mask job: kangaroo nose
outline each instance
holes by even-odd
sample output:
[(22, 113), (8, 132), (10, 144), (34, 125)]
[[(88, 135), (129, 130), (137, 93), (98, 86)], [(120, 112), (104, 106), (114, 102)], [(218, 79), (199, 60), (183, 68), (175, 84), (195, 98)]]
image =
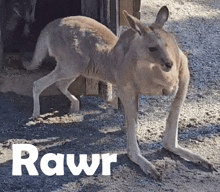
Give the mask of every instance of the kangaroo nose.
[(165, 65), (168, 69), (171, 69), (173, 65), (173, 63), (171, 62), (166, 62)]

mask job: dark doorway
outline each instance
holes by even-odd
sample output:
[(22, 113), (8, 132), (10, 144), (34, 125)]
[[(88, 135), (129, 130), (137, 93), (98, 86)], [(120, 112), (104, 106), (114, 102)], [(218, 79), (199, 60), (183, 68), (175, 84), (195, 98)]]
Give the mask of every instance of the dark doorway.
[(4, 47), (4, 52), (7, 53), (19, 53), (22, 55), (26, 52), (33, 52), (39, 35), (42, 29), (50, 22), (58, 18), (69, 16), (82, 15), (81, 12), (81, 0), (37, 0), (36, 8), (35, 13), (35, 22), (29, 25), (30, 29), (30, 33), (28, 37), (23, 34), (24, 27), (24, 23), (20, 23), (13, 35), (13, 37), (10, 42), (8, 46)]
[(41, 30), (50, 22), (58, 18), (69, 16), (81, 15), (81, 0), (37, 0), (35, 15), (36, 22), (32, 24), (31, 28), (31, 32), (34, 36), (38, 37)]

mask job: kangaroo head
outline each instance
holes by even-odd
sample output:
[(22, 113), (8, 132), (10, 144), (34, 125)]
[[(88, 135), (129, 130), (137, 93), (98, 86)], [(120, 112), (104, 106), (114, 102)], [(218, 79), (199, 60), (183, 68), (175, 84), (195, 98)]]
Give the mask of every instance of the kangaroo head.
[(124, 14), (127, 19), (129, 23), (129, 24), (134, 31), (137, 32), (136, 39), (135, 49), (137, 52), (139, 62), (141, 60), (142, 60), (142, 64), (145, 60), (149, 63), (152, 63), (159, 66), (163, 71), (168, 72), (171, 70), (177, 58), (178, 52), (178, 47), (176, 44), (175, 40), (171, 34), (162, 29), (165, 22), (167, 21), (169, 14), (168, 8), (164, 5), (159, 11), (157, 15), (156, 20), (152, 25), (148, 26), (147, 26), (141, 22), (141, 21), (134, 17), (130, 15), (125, 11), (124, 10)]

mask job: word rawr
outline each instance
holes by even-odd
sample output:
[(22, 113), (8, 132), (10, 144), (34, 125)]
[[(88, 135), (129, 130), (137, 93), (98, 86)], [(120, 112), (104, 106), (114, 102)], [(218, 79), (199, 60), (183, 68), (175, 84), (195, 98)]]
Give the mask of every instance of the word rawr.
[[(34, 176), (39, 175), (34, 163), (38, 158), (38, 151), (36, 147), (30, 144), (13, 144), (12, 149), (13, 147), (13, 156), (12, 175), (21, 176), (22, 172), (21, 168), (23, 164), (27, 168), (29, 175), (30, 175)], [(87, 155), (85, 154), (80, 154), (79, 157), (79, 162), (78, 166), (75, 165), (74, 160), (75, 157), (74, 154), (67, 154), (66, 160), (67, 164), (68, 167), (73, 175), (79, 175), (84, 169), (84, 172), (88, 175), (93, 175), (97, 169), (100, 163), (100, 155), (98, 154), (92, 154), (92, 162), (90, 166), (88, 166), (87, 161)], [(40, 166), (43, 173), (48, 176), (57, 175), (64, 175), (64, 154), (59, 154), (48, 153), (43, 156), (40, 162)], [(110, 169), (110, 164), (113, 162), (117, 162), (117, 154), (102, 154), (102, 175), (109, 175), (111, 174)], [(22, 151), (26, 151), (29, 153), (29, 157), (25, 159), (21, 159), (21, 153)], [(48, 165), (49, 161), (55, 161), (56, 163), (56, 167), (52, 168), (51, 169)]]

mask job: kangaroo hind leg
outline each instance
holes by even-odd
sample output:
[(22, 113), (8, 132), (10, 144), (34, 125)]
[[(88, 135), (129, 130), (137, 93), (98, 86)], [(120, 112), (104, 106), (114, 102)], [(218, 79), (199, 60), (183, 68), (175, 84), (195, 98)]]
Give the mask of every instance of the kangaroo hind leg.
[[(72, 80), (71, 82), (76, 78), (78, 77), (79, 73), (77, 72), (72, 72), (72, 70), (64, 71), (58, 66), (52, 71), (52, 72), (40, 79), (34, 82), (33, 87), (33, 92), (34, 108), (32, 117), (35, 118), (39, 117), (40, 115), (40, 106), (39, 97), (43, 90), (44, 90), (48, 87), (56, 82), (63, 80), (67, 80), (71, 79)], [(76, 105), (77, 101), (75, 101), (73, 96), (71, 102), (75, 103), (74, 104), (74, 106)], [(66, 94), (64, 87), (60, 90), (64, 91), (64, 95), (68, 95), (68, 91)], [(74, 102), (72, 101), (74, 100)]]
[(170, 111), (170, 113), (167, 120), (165, 132), (164, 131), (163, 147), (168, 150), (178, 155), (183, 158), (200, 165), (212, 171), (215, 170), (214, 165), (207, 160), (198, 155), (195, 154), (189, 150), (179, 146), (178, 141), (178, 120), (180, 112), (184, 99), (185, 99), (188, 86), (189, 82), (189, 73), (187, 60), (184, 55), (184, 57), (182, 57), (182, 70), (180, 71), (179, 80), (179, 88), (176, 94), (176, 96), (172, 104)]
[(70, 110), (69, 113), (74, 113), (72, 112), (76, 111), (80, 110), (80, 103), (78, 99), (73, 95), (70, 93), (68, 89), (70, 85), (75, 79), (74, 77), (74, 79), (70, 78), (72, 79), (61, 80), (57, 82), (56, 81), (56, 85), (59, 89), (71, 102)]
[(123, 90), (122, 86), (121, 88), (118, 88), (118, 95), (122, 102), (125, 110), (125, 114), (127, 127), (127, 153), (130, 160), (139, 165), (142, 170), (147, 174), (150, 173), (153, 178), (157, 179), (161, 179), (161, 175), (156, 169), (154, 165), (150, 162), (142, 155), (139, 147), (137, 141), (137, 126), (138, 102), (138, 96), (134, 91), (133, 93), (134, 87), (130, 87), (130, 88), (127, 87)]

